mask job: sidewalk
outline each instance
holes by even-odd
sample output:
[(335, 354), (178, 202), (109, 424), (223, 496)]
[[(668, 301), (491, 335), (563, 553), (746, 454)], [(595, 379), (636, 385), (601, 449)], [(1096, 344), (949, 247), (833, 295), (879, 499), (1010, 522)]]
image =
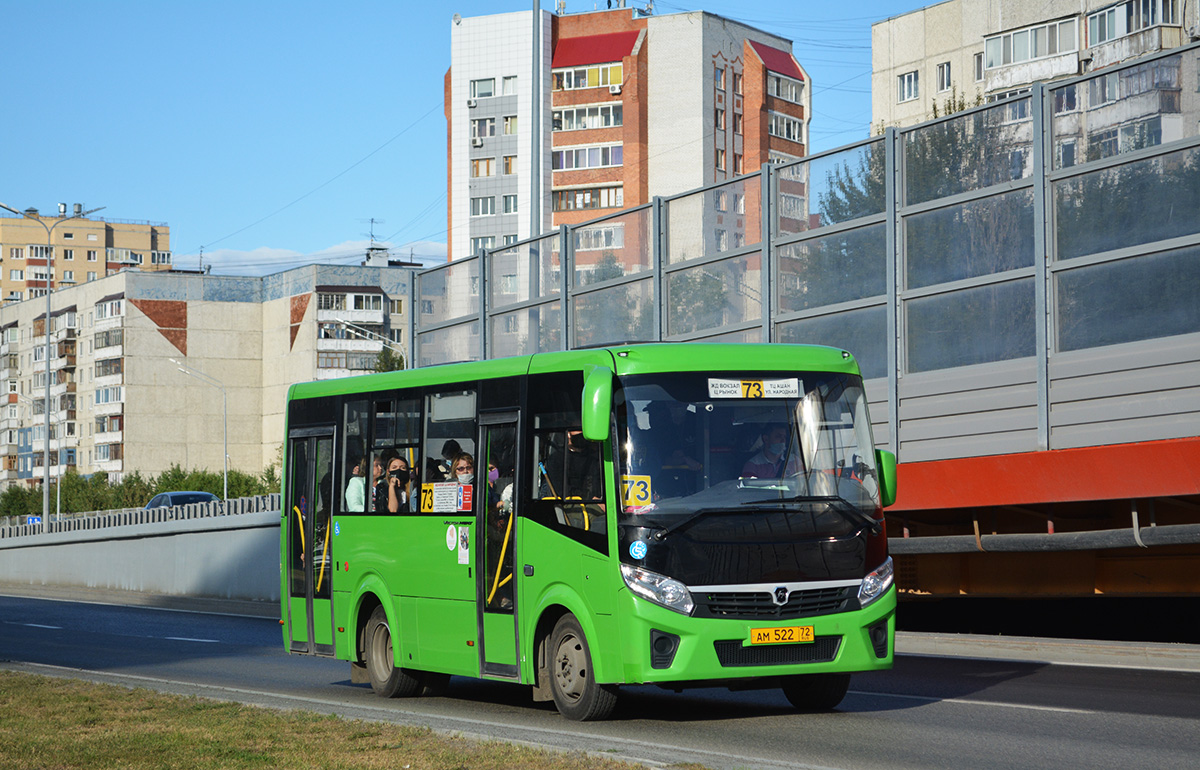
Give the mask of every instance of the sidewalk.
[[(1059, 639), (1031, 637), (1010, 637), (901, 631), (896, 633), (896, 654), (972, 658), (1060, 664), (1157, 669), (1200, 672), (1200, 645)], [(108, 589), (26, 585), (0, 583), (0, 594), (31, 598), (151, 607), (172, 610), (240, 615), (276, 619), (280, 617), (280, 604), (275, 602), (156, 595)]]

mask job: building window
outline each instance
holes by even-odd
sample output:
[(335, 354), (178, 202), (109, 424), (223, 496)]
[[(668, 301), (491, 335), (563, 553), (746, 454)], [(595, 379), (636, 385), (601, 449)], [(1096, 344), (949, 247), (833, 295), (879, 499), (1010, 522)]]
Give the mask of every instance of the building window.
[(919, 95), (918, 80), (918, 71), (912, 71), (899, 76), (898, 81), (898, 102), (905, 102), (917, 99)]
[(517, 156), (513, 155), (503, 156), (502, 163), (502, 173), (508, 175), (516, 173), (516, 162)]
[(319, 293), (318, 296), (318, 310), (346, 310), (346, 298), (344, 294)]
[(477, 254), (486, 249), (489, 250), (495, 247), (495, 236), (483, 236), (471, 238), (471, 254)]
[(735, 72), (732, 77), (733, 81), (733, 90), (735, 94), (740, 95), (743, 93), (743, 77), (741, 73), (737, 73)]
[(151, 263), (161, 265), (170, 264), (172, 260), (171, 252), (167, 251), (151, 251)]
[(516, 244), (518, 240), (518, 234), (507, 234), (502, 236), (502, 245), (506, 247)]
[(495, 136), (496, 124), (495, 117), (487, 118), (473, 119), (471, 122), (471, 137), (476, 138), (491, 137)]
[(67, 249), (63, 249), (63, 260), (74, 260), (74, 250), (69, 248), (65, 248)]
[(976, 53), (974, 56), (974, 74), (975, 82), (982, 82), (984, 79), (984, 62), (983, 53)]
[(717, 65), (714, 69), (714, 76), (715, 88), (718, 90), (725, 90), (725, 69)]
[(781, 75), (769, 73), (767, 84), (767, 91), (769, 95), (794, 103), (800, 103), (803, 92), (803, 83), (794, 79)]
[(736, 135), (741, 135), (743, 132), (743, 116), (739, 113), (734, 113), (733, 118), (733, 130)]
[(803, 143), (803, 124), (801, 120), (781, 113), (772, 112), (768, 113), (768, 134), (798, 143)]
[(1076, 23), (1074, 19), (1069, 19), (1002, 34), (985, 40), (984, 68), (988, 69), (1076, 51)]
[(714, 235), (715, 236), (714, 240), (715, 250), (718, 252), (722, 252), (728, 250), (728, 242), (727, 231), (723, 229), (716, 229)]
[(716, 108), (714, 122), (715, 128), (719, 130), (724, 130), (726, 126), (725, 117), (725, 110), (720, 108)]
[(10, 281), (24, 281), (24, 270), (19, 270), (14, 269), (10, 271)]
[(495, 215), (495, 196), (486, 196), (484, 197), (477, 197), (471, 198), (471, 217)]
[(552, 193), (553, 211), (564, 211), (609, 208), (621, 208), (623, 204), (623, 186), (564, 190), (557, 190)]
[(937, 65), (936, 71), (937, 81), (937, 88), (938, 92), (945, 92), (951, 90), (951, 66), (950, 62), (945, 62)]
[(92, 281), (96, 280), (97, 275), (95, 271), (87, 271), (87, 281)]
[(73, 240), (74, 236), (73, 232), (64, 232), (63, 235), (63, 239), (66, 240)]
[(48, 259), (50, 254), (50, 247), (46, 246), (37, 246), (31, 245), (29, 248), (29, 259)]
[(381, 294), (356, 294), (352, 296), (354, 310), (362, 310), (381, 311), (383, 306), (383, 299)]
[(619, 63), (614, 64), (594, 65), (583, 67), (558, 70), (552, 73), (553, 81), (553, 90), (573, 90), (620, 85), (623, 81), (623, 65)]
[(576, 250), (582, 251), (586, 250), (617, 249), (624, 247), (624, 224), (610, 224), (604, 225), (584, 227), (575, 231), (576, 241)]
[(97, 250), (87, 250), (87, 261), (91, 262), (95, 262), (97, 259)]
[(1088, 16), (1088, 45), (1096, 45), (1161, 24), (1168, 25), (1178, 25), (1177, 0), (1130, 0)]
[(494, 158), (471, 159), (471, 176), (476, 178), (481, 177), (489, 177), (494, 175)]
[(552, 170), (564, 170), (621, 166), (623, 161), (623, 145), (612, 145), (610, 146), (598, 146), (558, 150), (552, 153)]
[(73, 271), (67, 270), (63, 272), (62, 280), (65, 282), (74, 282), (74, 276)]
[(14, 247), (10, 249), (10, 258), (16, 260), (23, 259), (24, 255), (24, 251), (22, 248)]
[(495, 96), (495, 78), (482, 79), (472, 80), (470, 84), (470, 94), (471, 98), (485, 98)]
[(515, 194), (507, 194), (503, 196), (503, 214), (513, 214), (518, 212), (518, 196)]
[(517, 76), (505, 76), (502, 80), (502, 95), (515, 95), (517, 86)]
[(726, 151), (723, 149), (717, 149), (715, 155), (715, 164), (717, 170), (724, 171), (725, 169)]
[(733, 173), (736, 175), (740, 175), (744, 173), (743, 162), (743, 155), (735, 153), (733, 157)]
[(603, 128), (623, 125), (623, 112), (621, 103), (612, 104), (592, 105), (556, 110), (552, 114), (552, 130), (557, 131), (564, 131)]
[(391, 299), (389, 302), (389, 313), (393, 315), (400, 315), (403, 311), (403, 299)]
[(513, 135), (517, 134), (518, 122), (518, 117), (514, 115), (512, 116), (505, 116), (503, 119), (503, 131), (504, 135)]

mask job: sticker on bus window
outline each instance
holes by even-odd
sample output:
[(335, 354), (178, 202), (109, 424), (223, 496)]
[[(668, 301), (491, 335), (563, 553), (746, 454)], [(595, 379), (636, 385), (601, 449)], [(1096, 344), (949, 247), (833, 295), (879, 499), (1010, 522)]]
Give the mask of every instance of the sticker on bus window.
[(472, 499), (472, 488), (468, 486), (461, 486), (455, 482), (443, 482), (445, 483), (424, 484), (421, 488), (421, 513), (444, 513), (457, 512), (471, 509)]
[(709, 397), (713, 399), (751, 399), (774, 398), (799, 398), (801, 390), (799, 378), (791, 378), (771, 380), (744, 380), (708, 378)]
[(622, 476), (624, 505), (628, 507), (641, 508), (651, 503), (651, 477), (647, 475)]

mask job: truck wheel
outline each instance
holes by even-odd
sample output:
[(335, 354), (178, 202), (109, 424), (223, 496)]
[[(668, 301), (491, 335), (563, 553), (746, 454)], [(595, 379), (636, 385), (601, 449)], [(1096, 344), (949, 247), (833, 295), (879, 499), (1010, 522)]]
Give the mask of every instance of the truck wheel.
[(790, 677), (783, 685), (783, 693), (790, 703), (799, 711), (814, 712), (832, 710), (842, 701), (848, 690), (850, 679), (850, 674), (813, 674)]
[(400, 668), (394, 665), (393, 641), (386, 613), (382, 606), (377, 606), (364, 629), (366, 665), (371, 686), (375, 693), (383, 697), (410, 697), (419, 693), (422, 685), (419, 673), (408, 669)]
[(550, 638), (550, 682), (552, 695), (558, 710), (564, 717), (576, 721), (604, 720), (610, 716), (616, 704), (618, 691), (616, 686), (598, 684), (595, 680), (589, 648), (580, 624), (573, 616), (568, 614), (562, 617), (555, 626)]

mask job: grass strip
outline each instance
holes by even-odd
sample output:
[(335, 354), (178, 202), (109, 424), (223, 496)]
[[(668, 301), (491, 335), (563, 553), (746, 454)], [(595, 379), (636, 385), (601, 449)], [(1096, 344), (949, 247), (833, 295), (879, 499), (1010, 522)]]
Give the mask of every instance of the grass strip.
[(640, 766), (579, 753), (561, 753), (498, 742), (484, 742), (439, 734), (428, 729), (346, 719), (300, 711), (283, 711), (67, 679), (0, 671), (0, 770), (75, 769), (90, 770), (196, 768), (387, 768), (397, 770), (629, 770)]

